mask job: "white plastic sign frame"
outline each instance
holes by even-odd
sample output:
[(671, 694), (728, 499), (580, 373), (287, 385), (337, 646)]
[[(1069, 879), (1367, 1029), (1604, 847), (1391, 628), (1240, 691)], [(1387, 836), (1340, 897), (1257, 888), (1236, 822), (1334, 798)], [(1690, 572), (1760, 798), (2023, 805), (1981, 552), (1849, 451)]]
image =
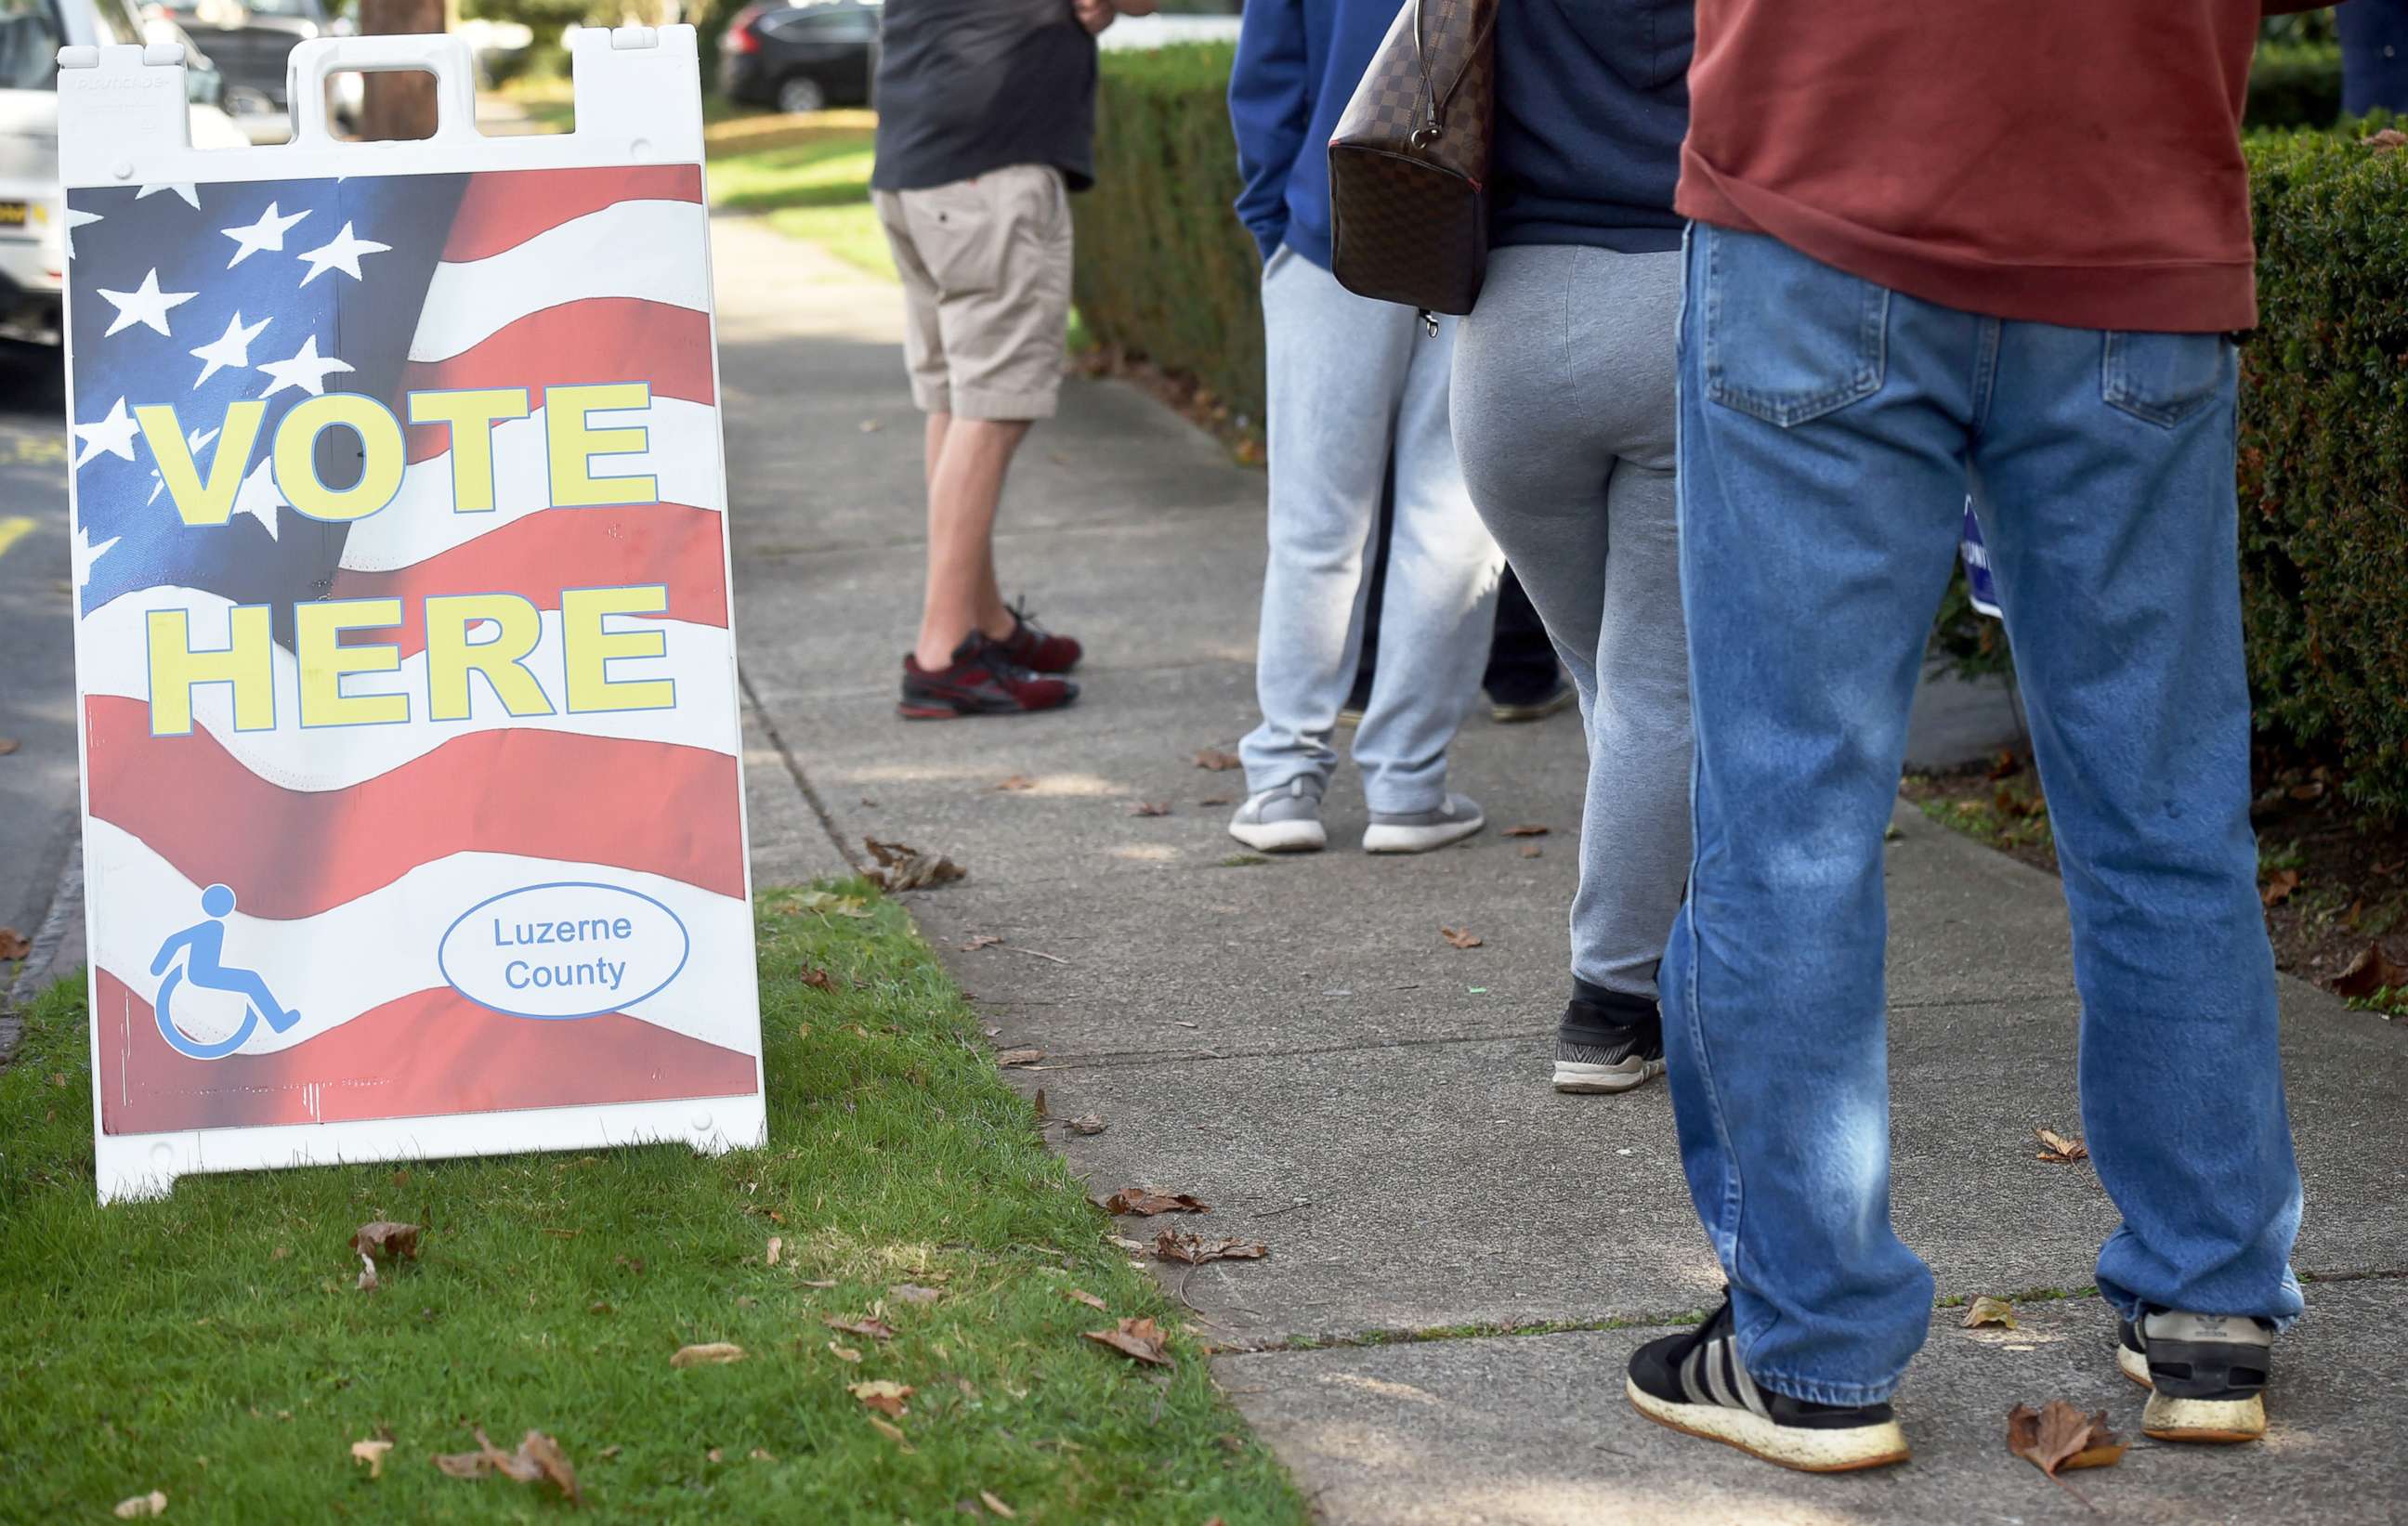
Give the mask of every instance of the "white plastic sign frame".
[[(61, 178), (72, 202), (77, 191), (102, 188), (196, 189), (196, 211), (208, 187), (245, 182), (335, 181), (390, 176), (480, 175), (496, 171), (628, 169), (692, 165), (699, 193), (703, 141), (695, 31), (682, 26), (582, 30), (573, 34), (576, 129), (563, 134), (489, 138), (476, 129), (472, 56), (461, 39), (441, 36), (329, 38), (302, 42), (291, 53), (288, 74), (294, 134), (288, 144), (236, 150), (195, 150), (191, 142), (182, 48), (170, 46), (64, 49), (58, 78)], [(102, 1008), (104, 950), (128, 947), (127, 911), (103, 848), (124, 834), (104, 824), (103, 840), (94, 839), (93, 725), (88, 708), (94, 637), (80, 586), (93, 553), (79, 550), (78, 616), (79, 711), (88, 883), (87, 918), (92, 948), (93, 1098), (96, 1178), (100, 1200), (159, 1195), (185, 1174), (345, 1162), (380, 1161), (678, 1140), (710, 1153), (764, 1144), (766, 1126), (752, 934), (752, 884), (743, 818), (742, 751), (734, 655), (736, 647), (725, 520), (725, 472), (719, 428), (717, 359), (710, 308), (709, 252), (699, 201), (687, 226), (696, 232), (683, 287), (699, 293), (700, 323), (710, 359), (689, 369), (709, 378), (708, 449), (697, 428), (683, 436), (689, 477), (717, 493), (720, 594), (725, 620), (724, 673), (713, 667), (675, 693), (678, 707), (699, 706), (691, 723), (729, 738), (734, 784), (734, 864), (720, 875), (721, 901), (741, 896), (740, 948), (731, 930), (706, 950), (681, 920), (680, 972), (710, 953), (720, 962), (711, 1033), (725, 1041), (718, 1049), (751, 1063), (744, 1094), (718, 1094), (450, 1111), (436, 1107), (408, 1117), (351, 1116), (320, 1120), (314, 1097), (311, 1120), (108, 1133), (105, 1077), (123, 1086), (127, 1061), (103, 1052), (122, 1041)], [(343, 142), (330, 135), (325, 110), (327, 76), (348, 70), (422, 70), (436, 78), (439, 123), (431, 138), (403, 142)], [(604, 885), (491, 883), (492, 900), (560, 891), (535, 909), (570, 915), (580, 894), (613, 905), (604, 891), (631, 896), (642, 877), (614, 877)], [(69, 423), (77, 423), (76, 285), (71, 260), (67, 318)], [(249, 919), (218, 914), (234, 963)], [(159, 382), (157, 403), (170, 402), (194, 384), (180, 372)], [(70, 478), (70, 500), (79, 537), (88, 525), (75, 482), (83, 470), (80, 459)], [(122, 996), (130, 980), (153, 996), (142, 970), (119, 968), (112, 990)], [(447, 967), (441, 977), (482, 1014), (506, 1010), (475, 999)], [(226, 620), (207, 639), (195, 617), (193, 648), (228, 640)], [(738, 1066), (721, 1062), (722, 1091), (735, 1093)], [(178, 933), (157, 955), (173, 978), (187, 967), (172, 962), (169, 949)], [(311, 844), (289, 840), (277, 848), (304, 862)], [(562, 1009), (516, 1016), (580, 1019), (588, 1013)], [(625, 928), (643, 920), (610, 913), (606, 905), (602, 920)], [(555, 1032), (582, 1028), (578, 1021), (524, 1024)], [(260, 1009), (236, 1000), (247, 1033)], [(461, 921), (479, 909), (455, 889)], [(389, 831), (406, 837), (418, 824), (394, 820)], [(211, 876), (184, 873), (174, 884), (203, 884)], [(130, 935), (156, 940), (159, 929), (146, 923)], [(292, 695), (279, 694), (279, 724), (284, 724)], [(160, 497), (155, 510), (173, 516), (177, 507)], [(376, 632), (355, 632), (350, 642), (376, 639)], [(212, 951), (207, 975), (223, 977)], [(676, 971), (660, 990), (679, 990)]]

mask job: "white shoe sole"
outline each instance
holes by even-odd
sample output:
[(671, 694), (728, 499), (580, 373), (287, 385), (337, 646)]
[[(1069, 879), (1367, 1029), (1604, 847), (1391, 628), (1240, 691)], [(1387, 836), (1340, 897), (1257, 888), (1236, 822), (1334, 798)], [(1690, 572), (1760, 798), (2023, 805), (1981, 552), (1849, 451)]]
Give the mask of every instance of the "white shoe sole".
[(1632, 1090), (1665, 1073), (1665, 1061), (1634, 1059), (1612, 1064), (1555, 1061), (1553, 1082), (1555, 1091), (1568, 1094), (1615, 1094)]
[(1631, 1404), (1641, 1415), (1683, 1433), (1731, 1446), (1767, 1462), (1802, 1472), (1832, 1473), (1855, 1471), (1906, 1462), (1911, 1455), (1902, 1431), (1896, 1421), (1836, 1431), (1778, 1426), (1748, 1410), (1707, 1405), (1677, 1404), (1658, 1399), (1626, 1378), (1626, 1392)]
[(1326, 834), (1323, 823), (1315, 819), (1274, 822), (1233, 823), (1227, 828), (1231, 836), (1249, 847), (1263, 852), (1297, 852), (1320, 850), (1326, 846)]
[(1444, 847), (1480, 832), (1485, 825), (1484, 813), (1467, 820), (1425, 826), (1403, 826), (1374, 823), (1367, 828), (1362, 843), (1364, 852), (1377, 854), (1420, 853)]
[(2117, 1351), (2118, 1369), (2128, 1378), (2153, 1391), (2143, 1411), (2143, 1431), (2154, 1439), (2180, 1443), (2229, 1444), (2252, 1442), (2264, 1436), (2266, 1422), (2262, 1395), (2226, 1401), (2183, 1399), (2156, 1392), (2144, 1356), (2118, 1343)]

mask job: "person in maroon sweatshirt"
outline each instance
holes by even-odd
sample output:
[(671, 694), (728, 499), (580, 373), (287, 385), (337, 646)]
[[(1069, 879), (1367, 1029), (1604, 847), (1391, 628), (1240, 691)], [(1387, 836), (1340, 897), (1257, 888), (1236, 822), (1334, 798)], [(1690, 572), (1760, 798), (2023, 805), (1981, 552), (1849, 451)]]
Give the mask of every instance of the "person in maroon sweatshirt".
[(1691, 888), (1660, 970), (1667, 1055), (1688, 1185), (1730, 1286), (1724, 1307), (1699, 1329), (1646, 1345), (1630, 1360), (1627, 1396), (1649, 1418), (1791, 1466), (1828, 1472), (1902, 1461), (1908, 1448), (1889, 1401), (1929, 1321), (1935, 1282), (1889, 1221), (1882, 860), (1917, 671), (1971, 493), (2004, 605), (2063, 871), (2082, 1005), (2079, 1087), (2089, 1153), (2123, 1220), (2099, 1255), (2097, 1285), (2121, 1319), (2120, 1369), (2150, 1389), (2143, 1429), (2164, 1440), (2242, 1441), (2262, 1434), (2271, 1342), (2303, 1306), (2287, 1262), (2301, 1207), (2276, 1047), (2274, 972), (2256, 888), (2233, 471), (2238, 338), (2257, 321), (2245, 167), (2238, 133), (2261, 0), (1700, 0), (1678, 209), (1692, 219), (1680, 341), (1682, 574), (1689, 627), (1697, 752)]

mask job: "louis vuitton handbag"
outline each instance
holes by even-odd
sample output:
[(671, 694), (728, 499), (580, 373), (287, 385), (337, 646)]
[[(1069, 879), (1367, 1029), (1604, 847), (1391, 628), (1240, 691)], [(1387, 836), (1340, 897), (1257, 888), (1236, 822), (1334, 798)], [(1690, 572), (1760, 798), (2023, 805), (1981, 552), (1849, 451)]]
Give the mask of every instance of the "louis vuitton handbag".
[(1417, 308), (1435, 333), (1435, 314), (1469, 314), (1482, 287), (1487, 256), (1489, 173), (1495, 91), (1493, 33), (1499, 0), (1406, 0), (1338, 124), (1329, 148), (1334, 275), (1344, 287), (1360, 295)]

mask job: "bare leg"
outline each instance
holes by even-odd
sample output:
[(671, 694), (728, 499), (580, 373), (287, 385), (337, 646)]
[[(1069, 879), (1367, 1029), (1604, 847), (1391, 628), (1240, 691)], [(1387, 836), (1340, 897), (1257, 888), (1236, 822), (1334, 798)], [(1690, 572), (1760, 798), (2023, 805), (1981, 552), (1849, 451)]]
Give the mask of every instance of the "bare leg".
[(994, 575), (992, 530), (1003, 485), (1013, 454), (1030, 426), (1024, 421), (930, 418), (927, 438), (932, 467), (929, 475), (928, 573), (923, 620), (914, 656), (924, 670), (948, 666), (953, 650), (975, 625), (996, 637), (1010, 634), (1012, 620), (1002, 604)]

